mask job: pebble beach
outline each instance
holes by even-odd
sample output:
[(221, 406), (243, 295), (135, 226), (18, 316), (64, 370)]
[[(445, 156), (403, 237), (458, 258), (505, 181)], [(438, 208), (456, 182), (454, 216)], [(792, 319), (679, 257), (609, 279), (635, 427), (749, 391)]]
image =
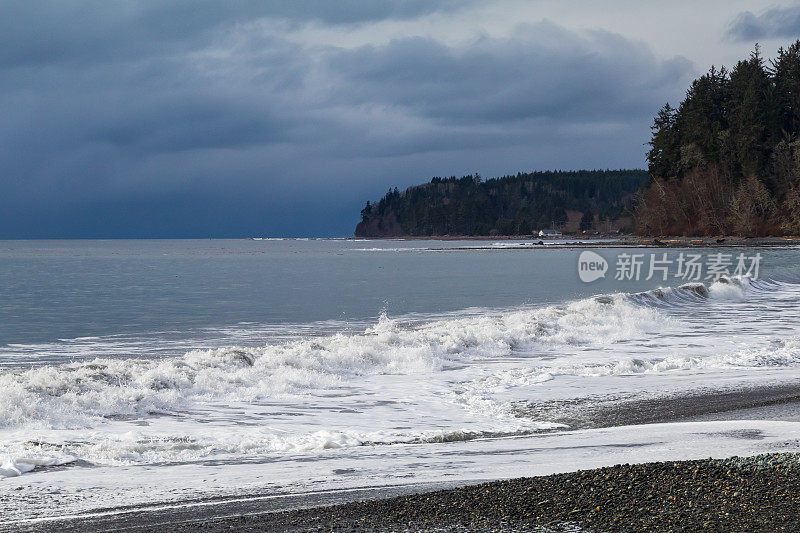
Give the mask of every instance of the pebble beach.
[(143, 513), (110, 521), (101, 519), (48, 525), (63, 531), (121, 529), (131, 531), (157, 530), (167, 532), (211, 532), (234, 531), (263, 532), (340, 531), (532, 531), (542, 532), (737, 531), (799, 531), (800, 524), (800, 454), (780, 453), (752, 457), (617, 465), (610, 467), (540, 477), (522, 478), (382, 499), (378, 498), (324, 507), (316, 507), (264, 514), (249, 509), (247, 515), (239, 516), (229, 509), (227, 517), (203, 517), (202, 511), (190, 518), (183, 516), (179, 521), (165, 513)]

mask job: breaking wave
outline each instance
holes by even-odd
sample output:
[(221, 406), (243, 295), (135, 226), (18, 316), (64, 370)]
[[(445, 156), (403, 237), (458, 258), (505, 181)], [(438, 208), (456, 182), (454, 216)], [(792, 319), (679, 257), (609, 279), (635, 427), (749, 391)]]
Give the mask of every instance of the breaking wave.
[[(714, 314), (717, 302), (729, 307), (756, 295), (782, 295), (794, 306), (799, 286), (740, 278), (723, 278), (711, 284), (688, 284), (638, 293), (602, 295), (546, 307), (464, 314), (420, 321), (406, 321), (384, 317), (360, 332), (301, 337), (259, 347), (230, 347), (189, 351), (180, 357), (150, 359), (97, 358), (93, 360), (24, 369), (0, 368), (0, 426), (7, 437), (0, 458), (0, 477), (18, 475), (39, 468), (72, 462), (79, 458), (102, 464), (117, 464), (223, 460), (274, 453), (288, 454), (368, 445), (438, 443), (554, 429), (561, 425), (546, 421), (520, 419), (506, 392), (546, 387), (560, 376), (591, 377), (637, 375), (704, 369), (787, 367), (800, 364), (800, 340), (789, 339), (717, 353), (708, 351), (695, 357), (693, 351), (663, 354), (676, 338), (686, 338), (686, 324), (680, 317), (701, 309)], [(458, 412), (476, 414), (437, 430), (435, 424), (374, 428), (352, 428), (331, 418), (324, 423), (274, 428), (265, 419), (251, 425), (186, 424), (177, 431), (170, 425), (123, 432), (97, 432), (101, 425), (120, 419), (153, 415), (182, 415), (222, 406), (271, 402), (299, 405), (312, 398), (349, 394), (370, 376), (411, 375), (435, 382), (437, 373), (452, 372), (441, 378), (440, 399), (456, 409), (445, 415)], [(32, 430), (41, 431), (38, 441), (30, 441)], [(641, 358), (631, 353), (642, 346)]]
[(282, 396), (308, 394), (321, 389), (336, 389), (361, 376), (380, 374), (428, 374), (475, 360), (521, 354), (540, 346), (605, 344), (633, 338), (664, 327), (669, 320), (657, 310), (634, 304), (622, 294), (605, 299), (589, 298), (564, 305), (434, 321), (414, 326), (382, 316), (375, 325), (358, 334), (341, 333), (258, 347), (235, 347), (189, 351), (183, 357), (152, 360), (100, 358), (90, 361), (32, 368), (24, 371), (9, 369), (0, 372), (0, 412), (4, 413), (0, 426), (81, 427), (90, 425), (105, 417), (177, 412), (191, 408), (194, 403), (207, 401), (250, 402)]
[[(259, 347), (233, 347), (190, 351), (181, 357), (161, 359), (128, 359), (102, 358), (53, 366), (0, 370), (0, 427), (65, 428), (90, 427), (108, 417), (180, 413), (209, 401), (248, 402), (313, 394), (317, 391), (344, 388), (363, 375), (428, 374), (462, 366), (476, 360), (492, 360), (511, 356), (536, 357), (562, 346), (597, 347), (665, 334), (677, 320), (660, 308), (679, 305), (694, 305), (713, 299), (742, 299), (750, 292), (775, 290), (775, 283), (736, 279), (722, 279), (709, 286), (693, 284), (635, 294), (619, 294), (593, 297), (561, 305), (431, 321), (414, 325), (382, 316), (375, 325), (357, 334), (339, 333), (323, 337), (312, 337)], [(547, 368), (537, 373), (535, 364), (525, 370), (537, 381), (562, 372), (580, 375), (649, 372), (721, 363), (712, 359), (666, 358), (655, 360), (636, 359)], [(724, 363), (745, 365), (794, 364), (797, 355), (789, 346), (769, 353), (744, 355)]]
[(533, 422), (503, 431), (492, 429), (451, 430), (427, 430), (401, 433), (385, 431), (363, 432), (352, 430), (320, 430), (312, 432), (287, 434), (264, 429), (242, 428), (229, 428), (222, 432), (199, 435), (174, 436), (133, 431), (105, 436), (101, 439), (77, 435), (68, 442), (26, 441), (7, 444), (0, 455), (0, 477), (15, 477), (40, 468), (65, 465), (79, 461), (87, 461), (93, 464), (115, 466), (146, 463), (154, 464), (236, 460), (245, 457), (260, 457), (272, 454), (299, 454), (354, 447), (405, 444), (428, 444), (471, 441), (475, 439), (525, 435), (537, 432), (566, 428), (564, 424), (548, 422)]
[(656, 306), (656, 307), (689, 305), (707, 302), (709, 300), (724, 300), (743, 301), (750, 295), (779, 290), (789, 284), (767, 280), (754, 280), (748, 277), (738, 277), (722, 277), (708, 285), (700, 282), (691, 282), (675, 287), (659, 288), (643, 292), (627, 295), (630, 300), (641, 305)]
[(777, 340), (756, 348), (747, 348), (728, 354), (721, 354), (704, 357), (673, 357), (613, 359), (602, 362), (586, 362), (574, 364), (509, 369), (460, 384), (466, 389), (485, 394), (494, 394), (510, 388), (534, 385), (552, 380), (559, 376), (580, 376), (595, 377), (661, 373), (679, 370), (687, 371), (717, 369), (790, 367), (800, 365), (800, 340)]

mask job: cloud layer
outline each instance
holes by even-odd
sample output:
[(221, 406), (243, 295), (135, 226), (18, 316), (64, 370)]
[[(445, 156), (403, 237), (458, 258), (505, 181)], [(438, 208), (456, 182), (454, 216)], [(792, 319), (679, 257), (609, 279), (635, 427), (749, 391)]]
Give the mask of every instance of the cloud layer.
[(489, 174), (544, 168), (619, 167), (640, 166), (651, 116), (662, 103), (679, 95), (694, 72), (688, 59), (656, 57), (647, 45), (603, 30), (571, 30), (548, 21), (519, 25), (503, 36), (480, 35), (455, 42), (428, 35), (406, 35), (348, 46), (301, 36), (368, 27), (464, 9), (464, 4), (405, 1), (381, 3), (348, 1), (332, 9), (330, 3), (236, 2), (233, 9), (219, 2), (98, 3), (9, 3), (0, 8), (0, 184), (0, 237), (140, 236), (343, 235), (351, 233), (360, 205), (392, 186), (406, 186), (436, 175), (478, 171)]
[(733, 20), (728, 31), (728, 37), (736, 41), (753, 42), (762, 39), (784, 38), (797, 39), (800, 35), (800, 4), (791, 6), (775, 7), (756, 15), (749, 11), (742, 12)]

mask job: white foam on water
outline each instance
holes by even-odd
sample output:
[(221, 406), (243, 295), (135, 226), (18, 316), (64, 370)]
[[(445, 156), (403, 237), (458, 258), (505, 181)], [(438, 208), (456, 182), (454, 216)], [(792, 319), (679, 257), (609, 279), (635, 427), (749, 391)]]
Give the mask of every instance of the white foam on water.
[(91, 426), (100, 417), (177, 412), (206, 401), (249, 402), (289, 395), (305, 395), (346, 386), (359, 376), (403, 374), (433, 374), (450, 365), (467, 363), (474, 360), (507, 357), (539, 345), (587, 345), (612, 343), (638, 336), (650, 329), (663, 327), (668, 320), (657, 311), (632, 304), (622, 297), (615, 297), (610, 304), (587, 298), (567, 305), (511, 312), (498, 315), (436, 321), (417, 327), (409, 327), (383, 316), (378, 323), (359, 334), (338, 334), (259, 347), (235, 347), (190, 351), (182, 357), (156, 360), (99, 358), (91, 361), (7, 371), (0, 374), (0, 427), (44, 427), (63, 428)]
[(7, 489), (7, 498), (0, 498), (0, 514), (11, 526), (17, 522), (46, 524), (51, 519), (85, 512), (124, 513), (134, 507), (208, 506), (230, 498), (266, 497), (371, 486), (369, 494), (380, 496), (380, 486), (440, 482), (473, 483), (485, 480), (542, 475), (625, 463), (752, 455), (762, 453), (797, 450), (797, 440), (800, 436), (800, 422), (737, 421), (672, 423), (584, 430), (506, 438), (451, 442), (440, 445), (379, 447), (364, 446), (348, 450), (332, 449), (312, 460), (201, 464), (187, 463), (166, 467), (155, 465), (101, 466), (77, 472), (68, 468), (49, 472), (31, 472), (22, 477), (6, 478), (0, 486)]
[(29, 452), (18, 455), (7, 452), (2, 456), (4, 457), (0, 466), (0, 477), (15, 477), (31, 471), (38, 467), (60, 465), (67, 464), (75, 460), (73, 456), (61, 453), (56, 455), (46, 455), (48, 454), (36, 455)]
[[(710, 285), (692, 284), (634, 294), (601, 295), (560, 305), (455, 316), (413, 322), (384, 317), (357, 333), (306, 335), (263, 346), (237, 346), (187, 351), (183, 356), (149, 359), (105, 357), (59, 365), (0, 370), (0, 477), (16, 476), (46, 466), (82, 461), (98, 465), (177, 464), (209, 460), (236, 462), (389, 445), (451, 442), (546, 431), (562, 427), (549, 420), (521, 419), (516, 405), (535, 394), (540, 399), (632, 389), (659, 391), (672, 386), (695, 386), (705, 373), (775, 379), (775, 368), (787, 373), (800, 366), (800, 339), (784, 323), (797, 313), (798, 286), (726, 278)], [(786, 305), (787, 313), (761, 317), (781, 325), (756, 336), (741, 337), (735, 332), (759, 297), (771, 305)], [(724, 344), (709, 334), (710, 330), (725, 337)]]

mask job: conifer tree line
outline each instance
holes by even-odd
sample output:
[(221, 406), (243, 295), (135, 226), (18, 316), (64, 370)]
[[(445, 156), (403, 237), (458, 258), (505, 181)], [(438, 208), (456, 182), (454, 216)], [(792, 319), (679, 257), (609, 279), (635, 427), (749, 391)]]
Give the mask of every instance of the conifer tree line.
[(586, 171), (549, 171), (525, 173), (484, 180), (478, 175), (467, 175), (462, 177), (434, 178), (428, 183), (403, 190), (391, 189), (376, 203), (367, 202), (361, 213), (361, 220), (356, 229), (356, 236), (378, 237), (382, 236), (483, 235), (527, 235), (544, 228), (558, 227), (567, 221), (567, 209), (582, 212), (581, 229), (592, 230), (596, 220), (616, 220), (623, 214), (634, 194), (648, 182), (648, 174), (643, 170), (590, 170)]
[(651, 182), (637, 197), (636, 222), (638, 233), (650, 235), (706, 235), (729, 234), (748, 236), (800, 234), (800, 90), (800, 40), (786, 48), (781, 48), (774, 59), (765, 61), (757, 45), (748, 58), (740, 61), (732, 69), (714, 68), (692, 82), (684, 99), (676, 109), (667, 104), (655, 116), (647, 159)]
[(379, 202), (365, 205), (355, 234), (362, 236), (496, 235), (526, 235), (538, 229), (557, 227), (565, 222), (567, 209), (582, 212), (580, 229), (594, 229), (597, 220), (615, 220), (632, 208), (637, 232), (644, 235), (731, 235), (754, 236), (800, 234), (800, 39), (765, 61), (757, 44), (748, 58), (740, 61), (731, 69), (713, 67), (690, 85), (683, 101), (675, 108), (668, 103), (655, 115), (647, 156), (648, 172), (634, 170), (549, 172), (522, 173), (483, 181), (478, 175), (434, 179), (429, 183), (404, 190), (391, 189)]

